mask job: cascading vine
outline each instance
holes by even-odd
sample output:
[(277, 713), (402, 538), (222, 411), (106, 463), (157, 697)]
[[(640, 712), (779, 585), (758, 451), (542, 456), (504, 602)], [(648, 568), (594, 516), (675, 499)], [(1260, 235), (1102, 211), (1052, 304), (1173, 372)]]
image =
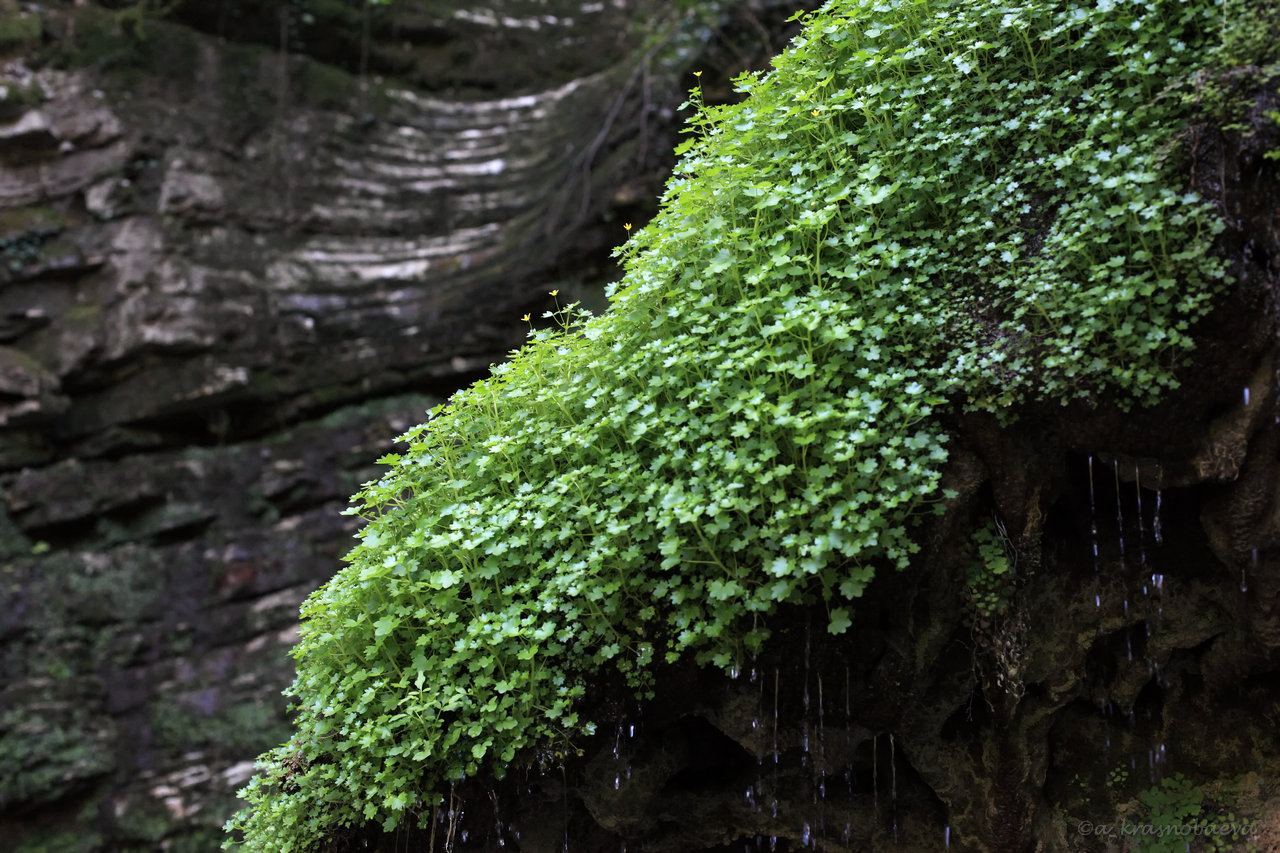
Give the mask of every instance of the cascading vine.
[(373, 821), (389, 827), (423, 814), (452, 780), (505, 768), (594, 728), (575, 711), (589, 676), (610, 669), (644, 692), (654, 656), (731, 668), (769, 641), (769, 616), (784, 602), (826, 607), (826, 630), (839, 635), (856, 619), (856, 602), (878, 569), (906, 567), (919, 550), (912, 523), (949, 497), (938, 487), (948, 439), (936, 413), (948, 405), (1013, 415), (1022, 402), (1107, 397), (1119, 405), (1147, 404), (1175, 384), (1173, 366), (1225, 276), (1211, 243), (1221, 227), (1208, 204), (1182, 187), (1176, 138), (1195, 102), (1188, 75), (1213, 63), (1225, 18), (1209, 0), (1075, 3), (914, 0), (900, 3), (836, 2), (806, 19), (803, 33), (764, 76), (742, 76), (743, 104), (697, 111), (658, 217), (621, 250), (627, 271), (602, 317), (566, 307), (513, 358), (402, 437), (409, 448), (357, 496), (354, 511), (369, 521), (344, 570), (308, 600), (297, 650), (296, 738), (269, 754), (244, 794), (250, 805), (227, 825), (252, 849), (285, 851), (311, 848), (339, 827)]

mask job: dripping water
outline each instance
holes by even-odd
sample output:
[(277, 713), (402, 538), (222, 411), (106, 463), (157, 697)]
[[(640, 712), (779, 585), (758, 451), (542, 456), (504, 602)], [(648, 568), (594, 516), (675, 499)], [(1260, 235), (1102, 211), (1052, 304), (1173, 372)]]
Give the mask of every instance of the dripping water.
[(879, 819), (878, 786), (878, 733), (872, 738), (872, 748), (873, 766), (872, 770), (873, 790), (873, 811), (878, 822)]
[(895, 748), (895, 739), (893, 733), (890, 733), (889, 738), (890, 748), (891, 794), (890, 799), (891, 811), (891, 815), (893, 826), (893, 836), (896, 844), (898, 840), (898, 818), (896, 808), (896, 771)]
[[(852, 728), (853, 724), (851, 710), (851, 675), (850, 668), (846, 666), (845, 707), (845, 753), (848, 763), (845, 773), (849, 802), (853, 803), (853, 775)], [(846, 817), (843, 838), (844, 843), (848, 845), (852, 832), (851, 821)]]
[(621, 777), (621, 740), (623, 735), (624, 725), (624, 719), (622, 714), (620, 713), (615, 736), (615, 742), (613, 747), (612, 756), (615, 763), (615, 772), (614, 787), (615, 791), (620, 789)]
[(1156, 545), (1158, 546), (1162, 545), (1161, 509), (1162, 495), (1162, 489), (1157, 485), (1156, 492), (1156, 501), (1153, 518), (1153, 538)]
[(490, 790), (489, 794), (493, 807), (495, 828), (497, 836), (497, 845), (504, 848), (506, 843), (502, 821), (500, 816), (498, 795), (496, 791)]
[(1119, 464), (1118, 460), (1113, 460), (1114, 481), (1117, 511), (1117, 530), (1118, 538), (1119, 556), (1122, 572), (1125, 564), (1125, 552), (1124, 525), (1119, 474)]
[(804, 655), (803, 659), (804, 673), (804, 679), (802, 693), (802, 748), (801, 767), (807, 770), (810, 766), (810, 697), (809, 686), (811, 639), (810, 620), (806, 617)]
[[(779, 720), (778, 704), (779, 698), (779, 671), (775, 665), (772, 747), (773, 766), (772, 770), (771, 809), (771, 816), (775, 822), (778, 816), (778, 784), (779, 762), (778, 728)], [(775, 835), (771, 840), (770, 850), (776, 849), (777, 839)]]
[[(1093, 456), (1089, 455), (1088, 460), (1089, 494), (1090, 506), (1090, 525), (1093, 565), (1095, 572), (1095, 589), (1100, 582), (1099, 532), (1097, 518)], [(1101, 602), (1099, 593), (1095, 593), (1095, 606), (1100, 608)]]
[(826, 775), (824, 709), (824, 696), (822, 675), (820, 669), (817, 675), (818, 714), (818, 780), (815, 792), (815, 797), (818, 802), (818, 830), (819, 838), (824, 841), (826, 836), (825, 817)]
[(1158, 783), (1162, 777), (1162, 770), (1166, 757), (1166, 749), (1165, 744), (1161, 743), (1149, 750), (1149, 766), (1151, 783), (1155, 784)]
[(763, 783), (764, 761), (764, 741), (761, 730), (764, 711), (764, 681), (760, 676), (754, 661), (750, 673), (750, 680), (752, 684), (758, 684), (758, 700), (756, 713), (751, 723), (753, 738), (756, 746), (757, 768), (757, 776), (755, 786), (750, 798), (754, 813), (759, 814), (762, 808), (761, 798)]
[(1145, 551), (1145, 524), (1142, 503), (1142, 492), (1139, 466), (1134, 462), (1134, 474), (1135, 492), (1137, 503), (1138, 535), (1139, 553), (1141, 570), (1145, 575), (1147, 567), (1147, 559)]

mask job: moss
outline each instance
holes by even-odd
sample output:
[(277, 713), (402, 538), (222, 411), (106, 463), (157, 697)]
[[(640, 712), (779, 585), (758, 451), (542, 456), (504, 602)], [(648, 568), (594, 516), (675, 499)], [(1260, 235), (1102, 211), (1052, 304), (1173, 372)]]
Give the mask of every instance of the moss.
[(42, 24), (40, 15), (33, 11), (21, 8), (15, 0), (0, 0), (0, 55), (22, 51), (39, 42), (42, 36)]
[(128, 842), (144, 842), (146, 846), (137, 849), (157, 849), (154, 845), (164, 839), (172, 824), (172, 817), (162, 803), (154, 800), (132, 800), (123, 813), (118, 816), (115, 825), (117, 834), (120, 840), (125, 842), (124, 849), (129, 850)]
[(343, 108), (348, 106), (351, 99), (357, 95), (359, 90), (357, 82), (351, 75), (333, 66), (315, 62), (308, 62), (301, 75), (302, 91), (303, 100), (312, 105), (328, 108)]
[(7, 564), (8, 560), (29, 554), (33, 548), (33, 544), (12, 521), (4, 507), (0, 505), (0, 564)]
[(57, 67), (71, 69), (90, 67), (130, 66), (140, 64), (142, 56), (139, 43), (123, 31), (115, 14), (95, 4), (74, 7), (63, 31), (50, 48), (48, 59)]
[(45, 94), (41, 86), (34, 79), (27, 83), (20, 85), (14, 82), (0, 83), (0, 122), (10, 122), (15, 120), (32, 107), (37, 106), (43, 102)]
[(79, 829), (60, 829), (44, 832), (37, 830), (25, 831), (22, 840), (12, 849), (12, 853), (92, 853), (101, 849), (103, 842), (101, 835), (95, 831)]
[(87, 711), (71, 696), (64, 696), (54, 687), (47, 702), (32, 701), (25, 705), (0, 714), (0, 805), (31, 802), (47, 802), (64, 795), (83, 781), (108, 773), (115, 767), (108, 730), (90, 720)]
[(49, 206), (32, 206), (0, 210), (0, 241), (34, 232), (57, 232), (68, 226), (69, 220), (66, 215)]
[[(151, 722), (154, 735), (161, 746), (174, 753), (199, 749), (216, 748), (222, 753), (243, 755), (259, 752), (288, 736), (288, 726), (279, 707), (274, 707), (260, 700), (253, 700), (232, 706), (212, 714), (206, 714), (173, 700), (161, 700), (153, 706)], [(285, 660), (281, 651), (281, 664)]]
[[(62, 214), (50, 207), (21, 208), (0, 212), (0, 263), (10, 271), (15, 272), (48, 258), (55, 257), (68, 247), (67, 243), (59, 243), (55, 240), (69, 222)], [(70, 246), (71, 251), (76, 251), (75, 246)]]

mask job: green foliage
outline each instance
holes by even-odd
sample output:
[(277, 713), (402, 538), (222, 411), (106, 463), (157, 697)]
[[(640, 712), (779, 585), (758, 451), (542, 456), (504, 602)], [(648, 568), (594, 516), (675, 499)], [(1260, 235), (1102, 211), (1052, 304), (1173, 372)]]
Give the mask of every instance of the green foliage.
[[(728, 669), (766, 643), (769, 619), (781, 603), (825, 605), (832, 634), (845, 631), (876, 569), (906, 567), (917, 550), (912, 523), (946, 498), (938, 488), (947, 439), (933, 412), (949, 403), (1005, 414), (1026, 400), (1069, 401), (1107, 395), (1119, 405), (1150, 402), (1174, 383), (1173, 365), (1224, 276), (1210, 243), (1222, 227), (1205, 202), (1180, 188), (1174, 139), (1188, 108), (1176, 87), (1203, 62), (1223, 18), (1209, 0), (996, 5), (982, 0), (911, 0), (897, 3), (835, 2), (815, 16), (768, 76), (742, 76), (745, 103), (697, 112), (658, 217), (623, 249), (626, 270), (608, 314), (593, 318), (571, 306), (490, 378), (462, 392), (403, 437), (409, 449), (384, 460), (392, 469), (356, 497), (367, 526), (343, 571), (308, 600), (298, 656), (296, 737), (266, 756), (245, 795), (250, 806), (228, 824), (255, 850), (304, 850), (339, 826), (376, 820), (389, 827), (423, 813), (451, 781), (560, 749), (593, 726), (576, 713), (589, 679), (611, 671), (644, 692), (652, 660), (685, 658)], [(995, 541), (977, 540), (989, 574), (1001, 565)]]
[(1206, 803), (1204, 793), (1181, 773), (1164, 778), (1159, 784), (1142, 792), (1138, 797), (1148, 811), (1145, 821), (1135, 825), (1138, 848), (1143, 853), (1180, 853), (1192, 849), (1199, 851), (1258, 851), (1257, 846), (1249, 842), (1249, 837), (1256, 829), (1257, 821), (1237, 819), (1233, 812)]
[(0, 54), (5, 54), (26, 48), (39, 42), (42, 30), (40, 14), (32, 9), (20, 7), (16, 0), (0, 0)]
[(1001, 524), (997, 520), (977, 529), (970, 538), (975, 550), (975, 558), (971, 561), (967, 578), (967, 594), (980, 623), (985, 623), (1004, 613), (1011, 599), (1015, 580), (1016, 553)]

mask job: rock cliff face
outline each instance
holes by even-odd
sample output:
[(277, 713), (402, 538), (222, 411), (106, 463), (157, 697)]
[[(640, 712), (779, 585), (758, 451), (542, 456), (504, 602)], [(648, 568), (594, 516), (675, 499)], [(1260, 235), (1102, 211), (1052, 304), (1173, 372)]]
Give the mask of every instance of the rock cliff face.
[(0, 549), (0, 847), (7, 850), (212, 849), (257, 753), (287, 737), (282, 690), (292, 678), (287, 653), (301, 599), (335, 571), (356, 524), (338, 514), (394, 437), (524, 339), (523, 313), (541, 313), (550, 288), (590, 301), (611, 274), (607, 251), (623, 238), (622, 221), (644, 218), (668, 167), (685, 75), (695, 61), (722, 82), (745, 62), (761, 63), (784, 43), (790, 8), (738, 4), (715, 15), (642, 0), (489, 4), (399, 2), (390, 10), (343, 2), (149, 4), (22, 3), (0, 0)]

